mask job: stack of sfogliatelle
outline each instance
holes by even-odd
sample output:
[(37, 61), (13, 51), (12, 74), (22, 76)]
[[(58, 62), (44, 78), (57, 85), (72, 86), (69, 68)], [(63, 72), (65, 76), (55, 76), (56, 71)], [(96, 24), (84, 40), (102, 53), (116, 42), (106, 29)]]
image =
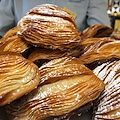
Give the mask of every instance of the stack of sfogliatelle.
[[(110, 92), (116, 88), (114, 80), (117, 80), (117, 83), (119, 83), (119, 79), (115, 75), (119, 76), (119, 41), (115, 39), (114, 35), (112, 33), (113, 29), (104, 25), (95, 25), (88, 28), (82, 32), (78, 31), (74, 20), (71, 14), (67, 12), (63, 9), (57, 6), (49, 4), (42, 4), (44, 5), (39, 5), (33, 8), (29, 11), (26, 14), (18, 23), (16, 27), (11, 29), (5, 34), (1, 40), (0, 45), (0, 71), (1, 75), (0, 80), (0, 106), (6, 105), (6, 109), (7, 115), (9, 120), (41, 120), (46, 118), (62, 120), (63, 119), (67, 119), (74, 114), (80, 114), (88, 111), (92, 106), (93, 110), (93, 118), (98, 120), (105, 119), (119, 119), (119, 100), (116, 99), (119, 98), (119, 93), (114, 90), (116, 95), (114, 101), (115, 103), (112, 110), (108, 109), (107, 105), (112, 104), (113, 95), (108, 97), (111, 99), (106, 99), (106, 92), (108, 88)], [(113, 64), (108, 68), (112, 71), (113, 66), (111, 66), (115, 63), (117, 64), (114, 71), (118, 71), (112, 76), (115, 76), (113, 80), (111, 76), (110, 78), (112, 82), (105, 82), (107, 77), (110, 72), (105, 72), (106, 76), (104, 79), (101, 75), (99, 76), (100, 73), (95, 71), (102, 71), (103, 63), (107, 67), (108, 63)], [(111, 113), (116, 111), (116, 117)], [(106, 112), (102, 109), (106, 108)], [(101, 66), (100, 68), (97, 67)]]

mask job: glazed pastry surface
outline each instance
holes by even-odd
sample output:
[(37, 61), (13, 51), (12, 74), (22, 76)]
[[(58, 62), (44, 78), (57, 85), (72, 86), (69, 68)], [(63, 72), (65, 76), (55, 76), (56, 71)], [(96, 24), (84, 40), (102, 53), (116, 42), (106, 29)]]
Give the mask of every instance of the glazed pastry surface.
[(114, 33), (110, 35), (110, 37), (116, 39), (116, 40), (120, 40), (120, 33)]
[(114, 41), (114, 39), (112, 39), (109, 37), (104, 37), (102, 38), (87, 38), (83, 40), (82, 39), (81, 45), (83, 53), (84, 52), (88, 49), (89, 49), (90, 46), (92, 46), (92, 44), (96, 43), (94, 42), (100, 43), (100, 41), (107, 41), (105, 42), (110, 41)]

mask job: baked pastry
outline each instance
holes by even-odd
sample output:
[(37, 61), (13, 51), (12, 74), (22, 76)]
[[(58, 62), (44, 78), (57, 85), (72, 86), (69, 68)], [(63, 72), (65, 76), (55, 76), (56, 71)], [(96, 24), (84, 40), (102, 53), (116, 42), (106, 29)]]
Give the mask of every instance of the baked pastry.
[(91, 26), (87, 28), (84, 30), (82, 36), (81, 34), (82, 39), (91, 38), (95, 37), (96, 38), (105, 37), (109, 37), (110, 35), (111, 33), (112, 35), (113, 29), (112, 28), (102, 24), (101, 25), (97, 24), (92, 26)]
[(17, 27), (14, 27), (12, 28), (5, 33), (3, 37), (2, 37), (0, 41), (7, 41), (5, 40), (16, 35), (18, 30)]
[(1, 40), (0, 45), (0, 51), (10, 51), (20, 53), (22, 54), (23, 53), (30, 48), (30, 45), (29, 45), (23, 40), (19, 38), (17, 37), (19, 36), (14, 36), (12, 37), (11, 37), (2, 42)]
[(53, 59), (59, 58), (63, 56), (61, 55), (64, 55), (64, 52), (60, 50), (57, 49), (57, 50), (48, 49), (44, 48), (36, 48), (28, 57), (28, 59), (35, 63), (38, 67), (39, 67), (43, 64)]
[(103, 91), (104, 87), (103, 81), (101, 81), (98, 77), (93, 74), (93, 72), (82, 64), (81, 63), (79, 59), (72, 57), (62, 57), (64, 58), (55, 59), (43, 65), (39, 68), (40, 74), (40, 83), (38, 87), (34, 90), (28, 94), (17, 100), (13, 102), (7, 106), (7, 112), (10, 120), (39, 120), (52, 116), (60, 116), (68, 113), (75, 110), (84, 105), (94, 100), (100, 95), (101, 91)]
[(93, 71), (105, 84), (105, 88), (104, 90), (99, 97), (95, 103), (94, 108), (94, 120), (120, 120), (120, 60), (111, 62), (110, 61), (103, 64), (94, 69)]
[(66, 51), (62, 51), (58, 49), (53, 50), (51, 49), (41, 48), (37, 48), (29, 55), (28, 59), (35, 63), (36, 64), (40, 67), (42, 63), (43, 64), (45, 62), (58, 58), (64, 57), (67, 56), (79, 57), (81, 53), (81, 47), (77, 47), (77, 48)]
[(36, 46), (41, 46), (46, 48), (55, 49), (59, 49), (63, 51), (69, 49), (76, 47), (79, 44), (80, 40), (80, 32), (77, 31), (77, 28), (74, 20), (71, 14), (67, 12), (63, 9), (57, 6), (50, 4), (41, 4), (43, 5), (39, 5), (33, 8), (29, 11), (26, 14), (18, 23), (17, 28), (18, 26), (18, 33), (19, 37), (23, 38), (28, 42)]
[(87, 48), (88, 50), (90, 46), (96, 42), (103, 41), (109, 41), (107, 40), (111, 41), (115, 40), (110, 38), (111, 37), (104, 37), (102, 38), (88, 38), (84, 39), (81, 43), (81, 46), (82, 52), (85, 52)]
[(33, 63), (30, 61), (26, 59), (21, 55), (17, 53), (13, 52), (0, 52), (0, 106), (6, 105), (7, 104), (11, 102), (25, 94), (31, 91), (36, 88), (36, 87), (39, 83), (40, 76), (39, 74), (39, 70), (37, 66)]
[(94, 66), (93, 63), (93, 62), (97, 61), (99, 62), (101, 60), (110, 60), (112, 58), (116, 58), (120, 59), (120, 46), (119, 48), (120, 44), (120, 41), (113, 39), (108, 39), (99, 41), (93, 43), (87, 47), (85, 47), (83, 53), (79, 58), (83, 64), (90, 66), (88, 65), (90, 64)]
[(120, 40), (120, 33), (114, 33), (109, 36), (112, 38), (118, 40)]
[(20, 53), (25, 56), (28, 56), (25, 54), (27, 54), (31, 47), (31, 45), (27, 44), (26, 41), (25, 41), (17, 36), (17, 29), (18, 31), (17, 27), (15, 27), (11, 29), (7, 32), (5, 34), (2, 38), (0, 42), (0, 51), (10, 51)]

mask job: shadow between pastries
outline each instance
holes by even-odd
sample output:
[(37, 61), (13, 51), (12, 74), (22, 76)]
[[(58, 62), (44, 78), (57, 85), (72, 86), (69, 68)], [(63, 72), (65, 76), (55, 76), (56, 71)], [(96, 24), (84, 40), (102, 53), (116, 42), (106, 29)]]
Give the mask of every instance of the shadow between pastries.
[(81, 54), (81, 46), (79, 46), (75, 48), (70, 50), (70, 49), (66, 51), (62, 51), (58, 49), (53, 50), (53, 49), (40, 48), (36, 48), (29, 56), (28, 59), (35, 63), (36, 65), (40, 67), (42, 64), (51, 60), (63, 57), (67, 56), (66, 57), (70, 56), (77, 57), (79, 57)]

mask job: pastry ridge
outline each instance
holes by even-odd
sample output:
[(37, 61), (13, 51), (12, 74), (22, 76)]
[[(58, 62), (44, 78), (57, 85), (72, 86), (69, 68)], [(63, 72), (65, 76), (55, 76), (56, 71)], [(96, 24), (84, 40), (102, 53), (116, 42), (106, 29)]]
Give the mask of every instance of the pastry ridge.
[(120, 90), (120, 76), (119, 78), (120, 72), (119, 74), (120, 68), (120, 60), (116, 61), (111, 62), (111, 61), (104, 63), (96, 68), (95, 67), (94, 72), (105, 84), (105, 88), (95, 103), (94, 110), (94, 120), (97, 120), (102, 119), (100, 120), (108, 119), (112, 119), (119, 120), (120, 118), (120, 104), (119, 99), (120, 101), (120, 94), (119, 96)]
[(77, 30), (76, 24), (75, 23), (71, 15), (63, 9), (60, 8), (54, 5), (47, 5), (43, 4), (33, 8), (19, 21), (17, 26), (18, 28), (18, 36), (25, 39), (25, 40), (31, 44), (42, 47), (54, 49), (59, 49), (63, 51), (65, 50), (74, 48), (80, 44), (81, 38), (79, 34), (80, 34)]
[(27, 93), (31, 91), (36, 88), (39, 83), (39, 78), (40, 78), (39, 74), (39, 70), (37, 66), (33, 63), (30, 61), (26, 59), (21, 55), (17, 53), (13, 52), (0, 52), (0, 87), (1, 85), (0, 92), (0, 106), (6, 105), (7, 104), (17, 99)]
[[(46, 76), (46, 80), (42, 83), (39, 84), (38, 88), (34, 90), (27, 95), (22, 97), (22, 98), (17, 101), (15, 101), (9, 105), (7, 107), (7, 112), (9, 116), (12, 120), (16, 119), (17, 120), (30, 120), (35, 119), (33, 120), (43, 119), (52, 116), (57, 116), (66, 114), (72, 111), (77, 109), (82, 106), (92, 101), (98, 97), (104, 88), (104, 84), (103, 83), (91, 70), (87, 68), (82, 64), (81, 63), (79, 59), (71, 57), (65, 57), (63, 58), (55, 59), (43, 65), (39, 68), (41, 77), (40, 80), (47, 74)], [(59, 68), (62, 68), (60, 72)], [(57, 72), (56, 69), (58, 69), (59, 70)]]

